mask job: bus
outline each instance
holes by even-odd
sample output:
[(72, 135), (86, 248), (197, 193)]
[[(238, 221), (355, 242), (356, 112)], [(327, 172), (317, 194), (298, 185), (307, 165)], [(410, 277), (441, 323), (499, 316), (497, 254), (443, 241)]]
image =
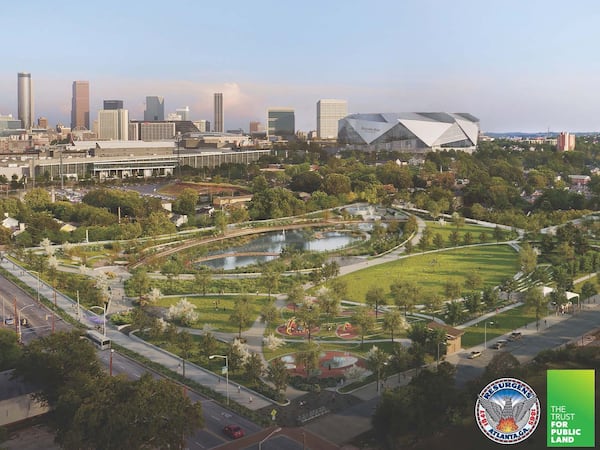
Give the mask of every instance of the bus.
[(111, 345), (111, 340), (100, 333), (94, 330), (86, 330), (86, 337), (97, 347), (102, 350), (110, 349)]

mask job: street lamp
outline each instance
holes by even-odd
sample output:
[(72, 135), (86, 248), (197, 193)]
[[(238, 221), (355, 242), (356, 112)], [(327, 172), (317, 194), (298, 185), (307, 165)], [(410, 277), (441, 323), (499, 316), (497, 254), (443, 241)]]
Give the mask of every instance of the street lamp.
[(283, 428), (279, 427), (275, 429), (264, 438), (264, 439), (260, 441), (258, 446), (258, 450), (262, 450), (262, 444), (272, 436), (277, 433), (283, 430), (281, 429)]
[(113, 355), (115, 350), (111, 348), (110, 351), (109, 368), (109, 374), (112, 378), (113, 366)]
[(29, 272), (35, 273), (37, 277), (37, 301), (39, 305), (40, 303), (40, 275), (38, 271), (33, 270), (29, 270)]
[(30, 307), (32, 307), (36, 305), (34, 304), (29, 304), (19, 309), (17, 313), (17, 317), (18, 325), (17, 324), (18, 332), (18, 343), (22, 343), (21, 321), (21, 312)]
[(101, 309), (101, 310), (103, 313), (103, 336), (106, 337), (106, 304), (105, 302), (104, 307), (102, 307), (95, 305), (90, 307), (90, 309), (97, 308)]
[(488, 321), (484, 321), (484, 350), (488, 349), (487, 348), (487, 324), (493, 325), (494, 323), (493, 321), (487, 322)]
[(226, 391), (227, 405), (229, 405), (229, 392), (228, 363), (228, 356), (226, 355), (210, 355), (209, 358), (211, 360), (215, 358), (218, 358), (225, 359), (225, 363), (226, 381)]

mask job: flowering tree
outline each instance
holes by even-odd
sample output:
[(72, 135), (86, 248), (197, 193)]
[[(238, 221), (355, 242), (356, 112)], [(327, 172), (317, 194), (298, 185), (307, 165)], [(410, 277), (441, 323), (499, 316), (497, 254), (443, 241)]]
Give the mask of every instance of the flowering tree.
[(180, 322), (183, 326), (189, 326), (198, 320), (199, 316), (195, 310), (195, 306), (184, 298), (177, 303), (177, 304), (170, 306), (167, 316), (168, 319)]
[(285, 340), (271, 333), (271, 334), (264, 338), (263, 340), (265, 345), (268, 349), (273, 351), (284, 345), (285, 345)]

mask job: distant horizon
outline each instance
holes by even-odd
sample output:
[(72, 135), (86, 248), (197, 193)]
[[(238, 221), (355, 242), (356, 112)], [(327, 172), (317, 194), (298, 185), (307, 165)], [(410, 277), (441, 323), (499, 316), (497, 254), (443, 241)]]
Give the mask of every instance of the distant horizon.
[(450, 3), (433, 0), (381, 1), (368, 7), (358, 0), (347, 0), (341, 8), (337, 3), (307, 0), (301, 3), (270, 0), (210, 2), (185, 1), (172, 8), (157, 0), (146, 0), (141, 8), (137, 2), (106, 0), (101, 4), (63, 0), (51, 3), (34, 0), (3, 4), (4, 35), (12, 37), (4, 48), (0, 85), (0, 114), (17, 115), (17, 72), (30, 72), (33, 80), (34, 120), (44, 115), (50, 123), (70, 125), (72, 81), (90, 81), (90, 121), (95, 121), (103, 99), (123, 99), (132, 119), (143, 119), (145, 96), (159, 95), (165, 98), (165, 114), (189, 105), (192, 119), (214, 121), (212, 94), (223, 92), (224, 129), (248, 129), (250, 120), (266, 124), (267, 107), (286, 106), (295, 109), (297, 130), (316, 130), (316, 102), (322, 98), (347, 99), (349, 113), (390, 112), (467, 112), (480, 119), (481, 128), (490, 132), (519, 129), (531, 134), (548, 128), (575, 132), (600, 128), (599, 59), (591, 56), (600, 37), (596, 19), (600, 14), (600, 3), (508, 0), (499, 5), (473, 0), (456, 0)]

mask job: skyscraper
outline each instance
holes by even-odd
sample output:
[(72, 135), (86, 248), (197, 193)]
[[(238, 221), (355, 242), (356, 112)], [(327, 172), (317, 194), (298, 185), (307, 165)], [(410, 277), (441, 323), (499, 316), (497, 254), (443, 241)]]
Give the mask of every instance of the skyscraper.
[(165, 116), (164, 115), (164, 98), (157, 96), (146, 96), (146, 108), (144, 112), (144, 121), (163, 121)]
[(320, 139), (337, 139), (338, 133), (338, 121), (347, 116), (347, 103), (345, 100), (327, 99), (322, 99), (317, 102), (317, 137)]
[(81, 128), (90, 129), (90, 114), (89, 91), (89, 81), (74, 81), (72, 87), (72, 100), (71, 123), (71, 129)]
[(103, 109), (106, 110), (116, 110), (123, 109), (124, 105), (124, 104), (123, 100), (104, 100), (103, 103)]
[(176, 109), (176, 115), (178, 115), (182, 121), (189, 121), (190, 119), (190, 112), (189, 105), (185, 107)]
[(295, 113), (293, 108), (268, 108), (268, 129), (267, 133), (269, 137), (274, 136), (278, 136), (287, 139), (293, 138), (295, 135)]
[(224, 132), (224, 122), (223, 99), (223, 93), (214, 93), (214, 124), (213, 131), (218, 132)]
[(26, 129), (31, 129), (33, 124), (33, 118), (34, 114), (33, 101), (31, 74), (23, 72), (18, 74), (18, 119), (21, 120), (22, 127)]
[(102, 110), (98, 112), (98, 138), (102, 140), (128, 140), (129, 136), (129, 130), (128, 123), (129, 125), (128, 110), (122, 109), (115, 110)]

